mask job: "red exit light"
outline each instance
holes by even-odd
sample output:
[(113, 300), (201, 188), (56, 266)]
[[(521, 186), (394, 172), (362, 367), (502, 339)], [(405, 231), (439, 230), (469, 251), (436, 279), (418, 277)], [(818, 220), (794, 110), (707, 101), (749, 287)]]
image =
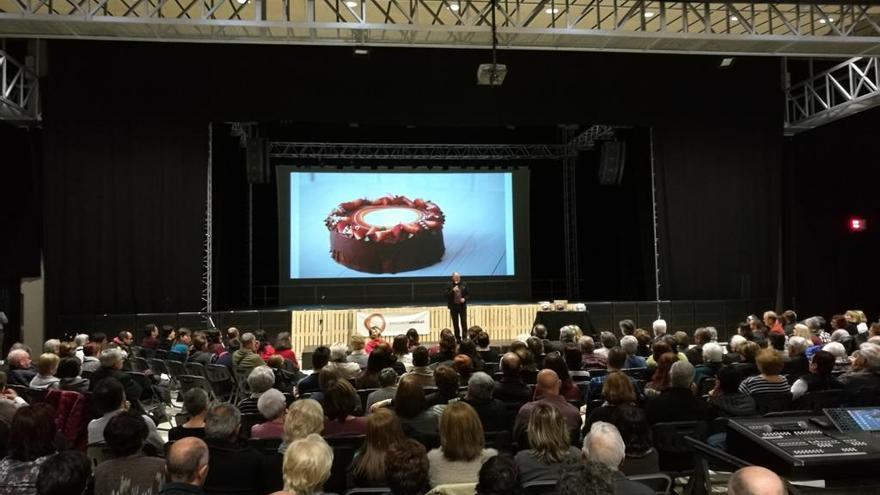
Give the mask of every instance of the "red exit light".
[(850, 230), (854, 232), (858, 232), (865, 231), (867, 227), (866, 219), (858, 217), (852, 217), (849, 221), (849, 226)]

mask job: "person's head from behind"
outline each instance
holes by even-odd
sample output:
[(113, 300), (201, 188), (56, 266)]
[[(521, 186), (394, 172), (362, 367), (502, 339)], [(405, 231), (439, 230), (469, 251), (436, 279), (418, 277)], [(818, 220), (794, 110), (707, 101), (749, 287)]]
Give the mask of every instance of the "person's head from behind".
[(294, 441), (288, 447), (284, 455), (282, 472), (285, 490), (293, 492), (299, 495), (307, 495), (321, 492), (323, 485), (329, 477), (333, 461), (333, 451), (323, 438), (316, 434), (311, 434), (305, 438)]
[(325, 395), (323, 404), (324, 408), (324, 414), (328, 419), (343, 422), (354, 413), (356, 408), (359, 403), (359, 398), (357, 393), (351, 384), (346, 379), (339, 379), (330, 384), (324, 393)]
[(672, 365), (678, 361), (677, 356), (671, 352), (666, 352), (659, 356), (659, 359), (656, 359), (656, 368), (652, 376), (652, 381), (655, 387), (662, 389), (670, 385), (670, 376)]
[(311, 434), (319, 434), (323, 431), (324, 423), (324, 413), (322, 405), (318, 402), (312, 399), (303, 399), (293, 402), (289, 407), (285, 418), (283, 438), (285, 443), (290, 443), (296, 440), (304, 438)]
[(575, 463), (568, 463), (563, 465), (557, 486), (557, 495), (615, 495), (614, 471), (602, 463), (593, 461)]
[(118, 458), (130, 456), (140, 452), (149, 433), (148, 427), (142, 416), (132, 412), (125, 411), (113, 416), (104, 429), (104, 438), (116, 458)]
[(319, 370), (326, 366), (329, 361), (330, 357), (330, 349), (325, 346), (318, 346), (315, 350), (312, 356), (312, 360), (313, 370)]
[(474, 340), (477, 346), (481, 349), (485, 349), (489, 348), (490, 343), (490, 339), (489, 335), (486, 331), (481, 329)]
[(30, 462), (55, 452), (55, 442), (56, 428), (54, 420), (55, 413), (53, 408), (45, 403), (37, 403), (33, 405), (20, 407), (14, 415), (9, 434), (7, 456), (15, 460), (23, 462)]
[(109, 348), (102, 351), (99, 358), (100, 363), (102, 368), (122, 370), (123, 362), (123, 353), (117, 348)]
[(389, 366), (391, 361), (390, 357), (383, 346), (376, 346), (372, 351), (368, 357), (366, 370), (369, 374), (378, 375), (384, 368)]
[(815, 374), (827, 376), (831, 374), (835, 365), (836, 359), (832, 354), (823, 350), (821, 350), (814, 353), (810, 362), (810, 371)]
[(809, 345), (808, 341), (802, 337), (796, 336), (792, 336), (788, 342), (788, 355), (791, 359), (791, 357), (799, 356), (804, 354)]
[(396, 335), (392, 341), (392, 349), (394, 354), (398, 356), (402, 356), (408, 353), (408, 344), (409, 342), (405, 334)]
[(655, 362), (659, 364), (659, 361), (662, 355), (669, 353), (673, 353), (671, 346), (666, 342), (662, 340), (657, 340), (652, 346), (652, 355)]
[(425, 367), (429, 365), (430, 361), (429, 353), (427, 349), (423, 346), (417, 346), (412, 352), (412, 356), (413, 366), (418, 367)]
[(555, 371), (547, 369), (543, 369), (538, 373), (536, 382), (536, 389), (542, 396), (554, 396), (559, 395), (560, 391), (561, 381)]
[(492, 377), (483, 372), (476, 372), (468, 379), (467, 397), (472, 400), (481, 401), (489, 401), (492, 399), (495, 383)]
[(718, 386), (723, 394), (735, 394), (738, 392), (738, 388), (743, 379), (743, 376), (737, 368), (733, 366), (725, 366), (720, 368), (717, 375)]
[(525, 492), (521, 485), (519, 469), (515, 459), (509, 455), (498, 455), (492, 457), (483, 464), (478, 475), (478, 482), (476, 488), (476, 495), (520, 495)]
[(617, 470), (625, 458), (625, 445), (623, 439), (618, 430), (614, 425), (606, 422), (599, 421), (592, 424), (590, 431), (584, 439), (583, 446), (583, 451), (585, 458), (603, 464), (612, 470)]
[(388, 408), (380, 408), (375, 412), (370, 414), (367, 418), (365, 445), (366, 449), (372, 449), (384, 453), (393, 445), (406, 439), (402, 426), (397, 416), (394, 411)]
[(49, 457), (40, 467), (36, 482), (36, 495), (79, 495), (84, 494), (91, 478), (92, 472), (92, 464), (88, 457), (81, 452), (73, 450), (67, 450)]
[(567, 343), (563, 349), (563, 356), (569, 370), (581, 370), (583, 355), (578, 344), (572, 343)]
[(626, 362), (627, 357), (627, 353), (623, 349), (619, 347), (613, 347), (608, 350), (607, 357), (607, 368), (610, 370), (621, 370), (624, 366)]
[(98, 412), (105, 414), (122, 409), (126, 400), (124, 388), (122, 384), (114, 378), (108, 377), (98, 382), (93, 391), (93, 399)]
[(424, 446), (415, 440), (409, 439), (392, 445), (385, 457), (386, 469), (385, 477), (388, 486), (394, 495), (423, 495), (430, 490), (429, 475), (429, 464)]
[(535, 337), (529, 337), (526, 342), (526, 344), (529, 350), (533, 355), (538, 356), (543, 355), (544, 353), (543, 341), (539, 338)]
[(786, 349), (785, 348), (786, 337), (784, 333), (774, 332), (769, 334), (768, 338), (771, 348), (778, 351), (782, 351)]
[(535, 324), (531, 331), (531, 335), (536, 337), (540, 339), (546, 339), (548, 334), (547, 328), (542, 324)]
[(459, 373), (452, 367), (444, 365), (441, 365), (434, 369), (434, 378), (439, 394), (449, 397), (457, 395), (460, 380)]
[(450, 404), (444, 409), (439, 422), (440, 441), (444, 457), (450, 461), (472, 461), (481, 455), (484, 445), (484, 431), (479, 417), (473, 408), (465, 402), (459, 401)]
[(454, 357), (452, 368), (455, 370), (459, 377), (467, 378), (473, 373), (474, 367), (472, 358), (470, 356), (463, 354), (459, 354)]
[(657, 319), (652, 323), (652, 327), (655, 337), (659, 337), (666, 334), (667, 330), (667, 324), (665, 320), (661, 319)]
[(622, 336), (631, 335), (635, 332), (635, 323), (629, 319), (625, 319), (620, 321), (618, 325)]
[(602, 386), (602, 397), (610, 404), (616, 406), (635, 403), (636, 399), (636, 394), (630, 378), (622, 372), (618, 371), (613, 371), (608, 374)]
[(67, 357), (60, 360), (55, 376), (61, 379), (70, 379), (79, 377), (81, 370), (81, 364), (79, 359), (75, 357)]
[(450, 354), (455, 353), (457, 347), (457, 343), (454, 336), (450, 335), (442, 334), (440, 338), (439, 344), (439, 348), (441, 352)]
[(852, 369), (858, 371), (864, 371), (876, 373), (880, 370), (880, 346), (872, 343), (864, 343), (859, 346), (859, 349), (852, 354)]
[(674, 388), (689, 388), (692, 384), (695, 372), (694, 367), (687, 361), (677, 361), (670, 367), (670, 386)]
[(784, 365), (784, 361), (781, 355), (772, 348), (765, 348), (760, 351), (756, 357), (756, 363), (759, 370), (764, 376), (775, 376), (781, 373)]
[(264, 365), (262, 366), (258, 366), (252, 369), (247, 378), (248, 385), (253, 393), (260, 394), (272, 388), (275, 382), (275, 375), (271, 368)]
[(200, 388), (193, 388), (184, 393), (183, 409), (190, 417), (194, 417), (206, 414), (209, 402), (209, 397), (206, 391)]
[(571, 378), (568, 366), (565, 360), (559, 352), (553, 351), (546, 355), (543, 368), (555, 371), (557, 375), (563, 382), (567, 382), (571, 380)]
[(638, 349), (638, 341), (636, 337), (632, 335), (625, 335), (620, 341), (621, 348), (628, 356), (635, 355)]
[(519, 379), (521, 368), (521, 363), (517, 354), (510, 352), (504, 354), (500, 361), (500, 365), (503, 377), (510, 379)]
[(784, 495), (788, 492), (779, 476), (766, 468), (758, 466), (749, 466), (740, 469), (732, 474), (728, 481), (727, 490), (728, 495)]
[(704, 363), (721, 363), (723, 359), (723, 348), (719, 344), (712, 342), (708, 342), (702, 346), (702, 354)]
[(608, 349), (618, 346), (619, 343), (617, 338), (612, 332), (606, 331), (600, 332), (600, 340), (602, 344), (603, 348)]
[(246, 349), (254, 352), (257, 348), (257, 343), (256, 336), (250, 332), (246, 332), (238, 339), (240, 343), (242, 349)]
[(749, 362), (754, 363), (757, 355), (760, 349), (760, 347), (757, 343), (749, 341), (740, 346), (739, 350), (745, 362)]
[(393, 399), (395, 411), (400, 418), (413, 418), (422, 412), (426, 407), (426, 401), (423, 386), (416, 376), (407, 374), (400, 379), (397, 390)]
[(209, 469), (209, 449), (203, 440), (195, 437), (185, 437), (173, 443), (166, 454), (166, 464), (165, 469), (169, 482), (190, 484), (196, 486), (203, 486)]
[(281, 418), (286, 414), (287, 406), (285, 396), (278, 389), (271, 389), (261, 395), (257, 403), (257, 407), (260, 413), (266, 420), (271, 421), (277, 420)]
[(647, 420), (646, 412), (641, 407), (625, 405), (615, 408), (612, 414), (612, 422), (618, 429), (619, 433), (624, 441), (626, 452), (639, 456), (649, 451), (653, 448), (653, 443), (651, 427)]
[(565, 420), (555, 407), (545, 403), (540, 403), (532, 410), (528, 423), (528, 438), (529, 446), (533, 455), (543, 462), (549, 464), (562, 462), (568, 452), (570, 439)]
[(227, 403), (222, 403), (211, 406), (208, 410), (205, 421), (205, 438), (231, 441), (237, 437), (241, 424), (241, 413), (238, 408), (231, 404)]

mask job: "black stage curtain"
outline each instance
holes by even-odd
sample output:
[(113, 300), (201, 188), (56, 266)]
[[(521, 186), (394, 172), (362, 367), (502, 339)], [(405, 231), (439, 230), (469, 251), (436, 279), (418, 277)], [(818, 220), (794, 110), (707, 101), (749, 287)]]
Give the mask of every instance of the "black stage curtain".
[(208, 133), (208, 123), (163, 121), (159, 123), (139, 121), (114, 122), (66, 121), (51, 120), (46, 127), (45, 188), (45, 226), (47, 335), (72, 330), (55, 328), (58, 315), (114, 312), (197, 311), (201, 306), (200, 295)]
[(660, 241), (661, 299), (727, 299), (742, 298), (775, 301), (777, 293), (782, 199), (781, 193), (782, 151), (783, 139), (781, 129), (687, 127), (683, 126), (654, 129), (654, 146)]

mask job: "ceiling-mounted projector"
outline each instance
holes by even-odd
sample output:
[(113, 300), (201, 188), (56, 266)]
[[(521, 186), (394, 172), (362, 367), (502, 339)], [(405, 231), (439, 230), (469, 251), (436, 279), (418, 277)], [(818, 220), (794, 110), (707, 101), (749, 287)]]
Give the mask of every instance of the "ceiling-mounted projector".
[(483, 85), (498, 86), (502, 85), (507, 73), (507, 66), (503, 64), (485, 63), (487, 64), (479, 64), (477, 72), (478, 85)]

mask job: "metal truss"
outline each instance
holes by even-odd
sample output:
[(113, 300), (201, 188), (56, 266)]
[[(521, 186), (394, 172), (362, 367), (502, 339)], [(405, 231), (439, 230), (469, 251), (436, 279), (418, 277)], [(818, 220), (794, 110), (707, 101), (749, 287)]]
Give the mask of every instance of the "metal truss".
[(208, 127), (208, 152), (206, 170), (206, 193), (204, 227), (204, 238), (203, 245), (204, 249), (202, 266), (203, 270), (202, 279), (202, 312), (209, 313), (213, 311), (213, 127), (209, 122)]
[(790, 135), (819, 126), (880, 105), (880, 70), (877, 57), (853, 58), (786, 88), (786, 113), (785, 132)]
[(39, 80), (35, 71), (21, 62), (12, 57), (5, 49), (0, 48), (0, 120), (28, 123), (36, 122), (41, 120), (39, 101)]
[(676, 2), (637, 0), (0, 0), (0, 33), (20, 37), (293, 44), (452, 47), (489, 48), (492, 44), (491, 17), (497, 17), (498, 48), (718, 54), (751, 54), (805, 56), (860, 56), (880, 54), (880, 7), (870, 0), (805, 3), (796, 0), (755, 2)]
[(574, 136), (576, 126), (565, 126), (562, 130), (563, 143), (567, 143), (572, 152), (562, 159), (563, 210), (565, 253), (566, 279), (566, 294), (569, 299), (576, 299), (580, 297), (580, 285), (577, 208), (577, 195), (578, 191), (576, 178), (577, 162), (576, 144), (579, 140), (583, 142), (588, 142), (592, 148), (594, 132), (599, 126), (592, 126), (577, 136)]
[(569, 147), (561, 145), (533, 144), (452, 144), (356, 143), (283, 142), (271, 142), (269, 148), (269, 156), (275, 158), (346, 159), (371, 160), (478, 160), (482, 161), (501, 160), (560, 160), (570, 152)]

